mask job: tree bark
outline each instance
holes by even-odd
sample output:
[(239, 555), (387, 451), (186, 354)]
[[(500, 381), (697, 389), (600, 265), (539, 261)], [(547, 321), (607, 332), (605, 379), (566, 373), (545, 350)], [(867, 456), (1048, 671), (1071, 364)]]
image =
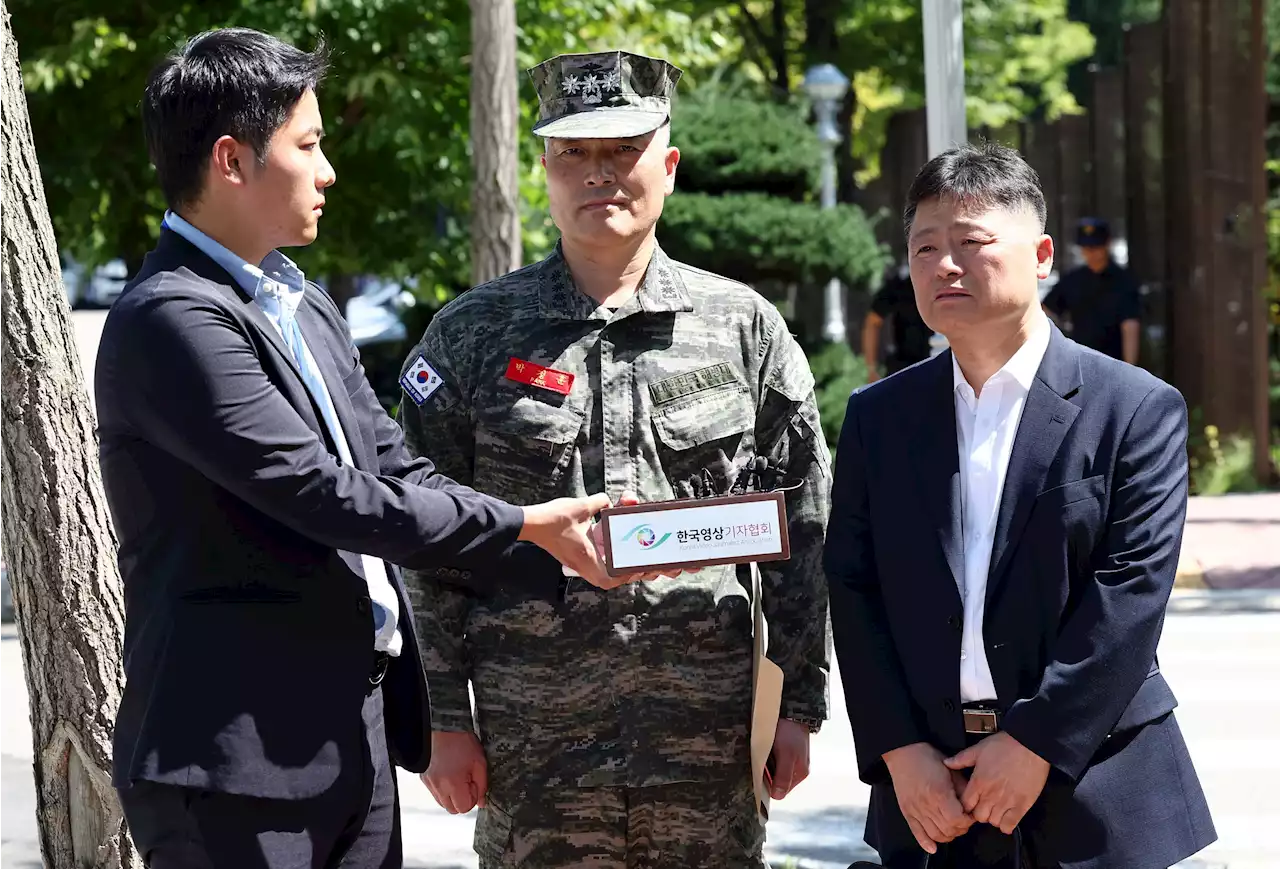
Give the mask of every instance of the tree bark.
[(516, 54), (516, 14), (514, 0), (471, 0), (472, 36), (472, 72), (470, 118), (474, 179), (471, 200), (472, 281), (478, 285), (514, 270), (522, 264), (522, 251), (518, 177), (518, 100)]
[(34, 149), (14, 36), (4, 0), (0, 0), (0, 133), (3, 143), (0, 176), (0, 281), (3, 286), (0, 313), (0, 350), (4, 358), (2, 452), (3, 538), (30, 702), (38, 822), (44, 865), (51, 868), (141, 866), (123, 827), (121, 810), (110, 782), (111, 733), (122, 686), (123, 602), (115, 558), (116, 543), (99, 474), (94, 414), (85, 390), (57, 262), (56, 246)]

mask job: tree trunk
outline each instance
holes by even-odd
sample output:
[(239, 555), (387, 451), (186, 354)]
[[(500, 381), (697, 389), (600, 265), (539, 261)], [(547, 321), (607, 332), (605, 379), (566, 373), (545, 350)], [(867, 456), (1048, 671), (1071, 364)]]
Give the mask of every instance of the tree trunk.
[(474, 179), (471, 202), (472, 281), (478, 285), (518, 268), (523, 258), (519, 209), (518, 167), (518, 99), (516, 57), (516, 16), (514, 0), (471, 0), (472, 32), (471, 138)]
[(115, 558), (116, 545), (96, 460), (95, 417), (86, 394), (57, 264), (56, 247), (34, 149), (15, 42), (4, 0), (0, 0), (0, 129), (4, 154), (0, 171), (0, 279), (3, 285), (0, 315), (0, 351), (4, 359), (2, 450), (3, 539), (30, 701), (38, 821), (44, 865), (56, 869), (141, 866), (123, 827), (121, 810), (110, 782), (111, 731), (122, 688), (123, 602)]
[(787, 13), (785, 0), (774, 0), (772, 8), (772, 21), (773, 41), (771, 49), (775, 68), (775, 89), (778, 99), (785, 100), (790, 94), (790, 60), (787, 48), (788, 38)]

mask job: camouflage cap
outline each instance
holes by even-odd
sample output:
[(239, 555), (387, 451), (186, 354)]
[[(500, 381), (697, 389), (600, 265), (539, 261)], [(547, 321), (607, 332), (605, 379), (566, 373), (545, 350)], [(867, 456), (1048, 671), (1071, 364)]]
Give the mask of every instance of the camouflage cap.
[(671, 99), (682, 72), (667, 61), (621, 51), (560, 55), (529, 70), (540, 100), (539, 120), (534, 127), (534, 134), (548, 138), (626, 138), (644, 135), (658, 128), (669, 118)]

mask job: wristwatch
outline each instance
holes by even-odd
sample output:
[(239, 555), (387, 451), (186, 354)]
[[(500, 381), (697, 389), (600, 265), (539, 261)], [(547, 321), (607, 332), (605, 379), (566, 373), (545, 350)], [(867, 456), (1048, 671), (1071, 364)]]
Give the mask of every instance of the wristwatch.
[(785, 716), (784, 714), (783, 718), (806, 727), (811, 734), (815, 734), (819, 732), (823, 723), (821, 719), (814, 718), (806, 716)]

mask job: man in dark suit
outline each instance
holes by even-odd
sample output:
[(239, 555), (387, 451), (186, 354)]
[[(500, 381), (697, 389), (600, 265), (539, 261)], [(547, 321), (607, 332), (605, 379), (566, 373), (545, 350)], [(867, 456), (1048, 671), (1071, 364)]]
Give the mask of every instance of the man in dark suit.
[[(334, 171), (321, 151), (322, 124), (314, 92), (326, 68), (323, 50), (308, 54), (255, 31), (233, 29), (200, 35), (153, 71), (143, 101), (144, 131), (169, 210), (157, 246), (110, 312), (101, 339), (96, 374), (102, 474), (119, 542), (126, 611), (124, 646), (126, 684), (116, 724), (113, 777), (135, 842), (151, 867), (393, 867), (401, 861), (393, 762), (419, 773), (429, 765), (429, 705), (414, 625), (396, 564), (412, 567), (479, 590), (496, 575), (550, 598), (558, 593), (563, 566), (595, 583), (612, 588), (587, 528), (608, 498), (566, 499), (519, 509), (437, 475), (430, 461), (412, 457), (370, 388), (334, 302), (275, 248), (312, 242)], [(429, 394), (437, 381), (425, 370), (414, 385)]]
[(1180, 393), (1151, 375), (1069, 341), (1049, 322), (1038, 305), (1037, 280), (1048, 274), (1053, 256), (1038, 178), (1017, 153), (998, 145), (959, 147), (928, 162), (910, 188), (905, 214), (912, 282), (923, 319), (949, 340), (950, 350), (867, 388), (851, 397), (838, 451), (826, 556), (835, 643), (863, 780), (873, 785), (865, 836), (889, 867), (930, 868), (1000, 866), (1141, 869), (1167, 867), (1215, 841), (1213, 823), (1173, 712), (1176, 701), (1155, 660), (1165, 607), (1173, 585), (1187, 499), (1186, 408)]

